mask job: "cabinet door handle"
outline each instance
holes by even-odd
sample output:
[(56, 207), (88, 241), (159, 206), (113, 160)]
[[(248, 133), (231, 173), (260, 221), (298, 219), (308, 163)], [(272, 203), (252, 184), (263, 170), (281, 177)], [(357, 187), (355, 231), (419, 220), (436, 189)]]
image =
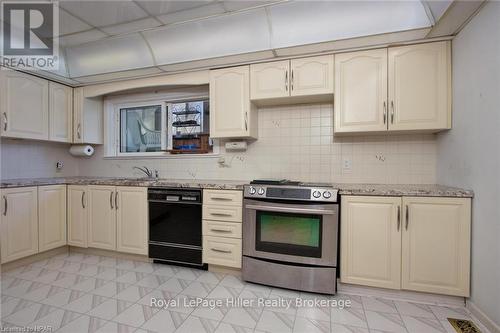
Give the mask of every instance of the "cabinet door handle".
[(285, 73), (285, 91), (288, 91), (288, 69)]
[(82, 208), (86, 209), (85, 208), (85, 191), (82, 192), (81, 200)]
[(77, 126), (77, 138), (80, 139), (81, 139), (81, 126), (80, 122)]
[(395, 123), (394, 122), (394, 104), (392, 100), (391, 102), (391, 124)]
[(291, 89), (293, 92), (294, 88), (294, 72), (292, 69), (291, 74)]
[(114, 209), (113, 204), (113, 195), (114, 191), (113, 190), (110, 194), (110, 205), (111, 209)]
[(406, 205), (406, 220), (405, 229), (408, 230), (409, 220), (409, 207), (410, 206)]
[(397, 230), (399, 233), (401, 222), (401, 208), (398, 204), (397, 213)]
[(8, 120), (6, 112), (3, 112), (4, 120), (4, 131), (7, 131), (8, 124)]
[(386, 106), (386, 102), (384, 100), (383, 105), (383, 123), (386, 124), (387, 112)]
[(115, 195), (115, 208), (118, 209), (118, 193), (116, 190)]
[(3, 215), (5, 216), (7, 215), (8, 203), (6, 196), (5, 195), (3, 196), (4, 202), (4, 210)]
[(248, 112), (245, 112), (245, 120), (244, 118), (245, 122), (245, 131), (248, 131)]
[(222, 249), (213, 247), (213, 248), (210, 249), (217, 252), (226, 253), (231, 253), (231, 250)]

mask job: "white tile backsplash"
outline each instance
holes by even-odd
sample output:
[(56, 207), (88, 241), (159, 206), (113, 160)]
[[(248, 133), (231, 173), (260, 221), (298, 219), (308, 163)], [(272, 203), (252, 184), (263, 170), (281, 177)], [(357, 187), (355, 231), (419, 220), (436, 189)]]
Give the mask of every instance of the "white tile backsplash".
[[(249, 180), (257, 178), (287, 178), (305, 181), (371, 183), (434, 183), (436, 178), (436, 142), (434, 134), (418, 135), (380, 135), (345, 137), (333, 137), (333, 106), (329, 104), (312, 104), (265, 108), (259, 109), (259, 139), (249, 143), (247, 151), (242, 153), (226, 153), (221, 146), (221, 156), (225, 158), (226, 166), (221, 166), (218, 162), (218, 157), (201, 157), (185, 156), (170, 158), (146, 159), (103, 159), (103, 147), (97, 147), (94, 157), (79, 161), (79, 175), (90, 176), (117, 176), (124, 177), (141, 176), (131, 168), (144, 165), (159, 170), (161, 178), (184, 179), (222, 179)], [(352, 163), (351, 170), (342, 170), (343, 159), (350, 159)]]

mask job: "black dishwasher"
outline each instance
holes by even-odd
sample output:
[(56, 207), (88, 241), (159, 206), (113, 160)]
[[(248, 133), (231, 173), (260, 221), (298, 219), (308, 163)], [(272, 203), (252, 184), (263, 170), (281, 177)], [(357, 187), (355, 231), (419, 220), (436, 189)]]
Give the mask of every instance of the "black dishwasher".
[(158, 262), (186, 265), (202, 268), (207, 268), (202, 262), (202, 191), (197, 189), (148, 188), (149, 216), (149, 257)]

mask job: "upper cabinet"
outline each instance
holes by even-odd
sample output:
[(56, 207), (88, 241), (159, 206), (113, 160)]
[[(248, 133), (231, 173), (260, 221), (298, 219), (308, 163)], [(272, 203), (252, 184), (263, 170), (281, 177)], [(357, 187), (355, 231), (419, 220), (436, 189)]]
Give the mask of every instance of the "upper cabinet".
[(445, 41), (412, 45), (385, 49), (355, 52), (336, 55), (335, 60), (336, 73), (335, 80), (336, 91), (335, 96), (335, 133), (353, 133), (399, 131), (420, 131), (435, 132), (451, 128), (451, 58), (450, 43)]
[(0, 100), (1, 122), (1, 136), (5, 137), (47, 140), (49, 139), (49, 131), (48, 92), (49, 88), (48, 81), (34, 76), (11, 70), (3, 69), (0, 72)]
[(383, 131), (387, 130), (387, 48), (367, 51), (345, 53), (335, 55), (335, 115), (334, 125), (336, 133), (351, 132), (360, 132)]
[(73, 124), (72, 120), (73, 116), (73, 88), (53, 82), (49, 82), (49, 140), (55, 141), (72, 143), (72, 130)]
[(438, 42), (399, 47), (389, 48), (388, 56), (389, 60), (388, 64), (389, 88), (388, 97), (390, 105), (390, 130), (438, 130), (451, 128), (451, 51), (449, 42)]
[(302, 58), (250, 65), (250, 80), (251, 84), (250, 95), (252, 101), (260, 105), (296, 102), (304, 102), (325, 101), (332, 100), (334, 83), (333, 69), (334, 65), (334, 55), (327, 55), (323, 56)]
[(90, 98), (84, 97), (84, 87), (73, 89), (73, 142), (76, 143), (99, 144), (103, 144), (103, 104), (102, 97)]
[(250, 73), (249, 66), (235, 67), (210, 71), (210, 136), (213, 138), (257, 138), (257, 117), (256, 108), (250, 102)]

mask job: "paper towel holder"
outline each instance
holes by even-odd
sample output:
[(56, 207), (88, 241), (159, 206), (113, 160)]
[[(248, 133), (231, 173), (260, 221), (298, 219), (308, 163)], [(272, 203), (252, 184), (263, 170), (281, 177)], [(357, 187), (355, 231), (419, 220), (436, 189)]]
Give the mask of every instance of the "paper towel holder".
[(226, 142), (225, 145), (225, 149), (227, 152), (236, 151), (246, 151), (247, 149), (247, 142), (245, 141), (234, 141), (230, 142)]

